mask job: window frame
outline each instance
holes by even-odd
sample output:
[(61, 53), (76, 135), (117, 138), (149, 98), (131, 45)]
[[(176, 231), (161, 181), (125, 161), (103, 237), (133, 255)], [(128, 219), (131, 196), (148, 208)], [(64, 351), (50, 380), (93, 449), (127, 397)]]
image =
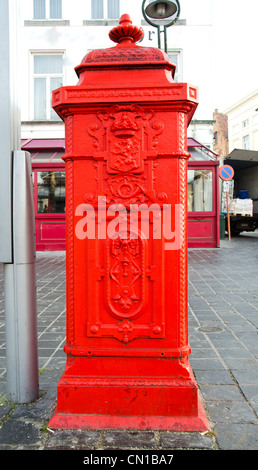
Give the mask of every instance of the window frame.
[(248, 134), (246, 135), (244, 135), (242, 140), (243, 142), (243, 149), (246, 150), (250, 150), (250, 135)]
[(92, 13), (92, 2), (96, 2), (96, 0), (91, 0), (91, 20), (108, 20), (119, 19), (120, 15), (121, 6), (120, 4), (120, 0), (118, 2), (118, 13), (117, 17), (113, 18), (108, 16), (109, 5), (108, 4), (109, 0), (102, 0), (103, 4), (103, 16), (101, 17), (93, 18)]
[[(182, 83), (183, 81), (183, 54), (182, 49), (169, 49), (167, 53), (169, 57), (173, 55), (176, 55), (178, 58), (177, 64), (175, 64), (176, 66), (175, 75), (174, 79), (176, 83)], [(172, 59), (169, 60), (173, 63), (174, 63)]]
[(216, 170), (213, 162), (204, 162), (190, 161), (192, 162), (188, 162), (188, 166), (187, 170), (210, 170), (212, 173), (212, 185), (211, 183), (212, 191), (212, 210), (210, 211), (192, 211), (188, 210), (188, 215), (191, 217), (212, 217), (216, 215)]
[[(35, 211), (38, 216), (47, 215), (47, 216), (52, 215), (52, 216), (59, 215), (65, 215), (65, 197), (64, 195), (63, 207), (64, 205), (64, 210), (59, 212), (51, 211), (49, 212), (39, 211), (39, 199), (40, 201), (39, 194), (39, 187), (40, 187), (39, 183), (38, 178), (41, 173), (63, 173), (64, 183), (62, 187), (63, 187), (65, 191), (65, 169), (55, 168), (50, 169), (48, 168), (44, 169), (40, 169), (34, 170), (34, 185), (36, 186), (35, 191), (36, 189), (36, 202)], [(55, 201), (55, 198), (53, 198), (53, 201)]]
[[(60, 119), (58, 115), (51, 117), (52, 110), (51, 103), (51, 84), (51, 78), (62, 78), (62, 85), (64, 84), (64, 80), (65, 76), (64, 71), (64, 62), (65, 50), (54, 50), (56, 51), (42, 50), (38, 51), (34, 50), (35, 51), (30, 51), (30, 60), (31, 76), (30, 89), (32, 90), (31, 97), (30, 114), (33, 121), (53, 121), (59, 121)], [(62, 73), (56, 73), (58, 74), (50, 73), (35, 73), (34, 68), (34, 57), (41, 55), (62, 56)], [(46, 117), (42, 118), (35, 117), (35, 78), (46, 78), (46, 109), (45, 107)]]
[(58, 0), (61, 2), (61, 16), (55, 17), (51, 17), (50, 14), (51, 9), (50, 6), (50, 1), (52, 0), (44, 0), (45, 4), (45, 15), (43, 18), (39, 18), (35, 17), (35, 4), (34, 6), (35, 0), (33, 0), (33, 20), (54, 20), (58, 20), (62, 19), (63, 13), (63, 9), (62, 0)]
[[(55, 219), (64, 219), (65, 217), (65, 212), (60, 213), (50, 212), (51, 213), (38, 212), (38, 200), (37, 195), (38, 197), (37, 176), (38, 172), (50, 171), (57, 171), (66, 173), (65, 172), (65, 166), (63, 162), (52, 164), (48, 162), (44, 163), (40, 162), (41, 163), (33, 163), (32, 161), (33, 184), (33, 193), (35, 213), (35, 218), (38, 219), (52, 218)], [(66, 174), (65, 177), (66, 179)]]

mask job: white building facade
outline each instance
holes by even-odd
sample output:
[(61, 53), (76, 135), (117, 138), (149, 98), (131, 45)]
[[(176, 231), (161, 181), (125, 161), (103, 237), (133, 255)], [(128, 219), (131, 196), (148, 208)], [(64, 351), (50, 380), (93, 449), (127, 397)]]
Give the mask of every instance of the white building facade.
[[(22, 70), (21, 78), (22, 82), (21, 104), (22, 138), (64, 138), (64, 127), (51, 107), (51, 91), (62, 85), (74, 85), (78, 81), (74, 69), (90, 50), (115, 46), (108, 37), (110, 29), (117, 24), (121, 14), (127, 13), (131, 15), (133, 23), (143, 28), (144, 38), (139, 45), (154, 47), (158, 47), (156, 28), (146, 23), (142, 14), (142, 0), (72, 0), (22, 0), (20, 25), (20, 59)], [(210, 87), (212, 76), (211, 58), (212, 40), (211, 8), (212, 0), (195, 0), (184, 0), (181, 4), (180, 18), (174, 26), (167, 29), (167, 38), (168, 54), (172, 62), (177, 63), (176, 81), (191, 83), (199, 88), (199, 104), (192, 124), (189, 129), (189, 135), (209, 147), (212, 145), (212, 109)]]
[(254, 92), (244, 97), (239, 101), (234, 104), (224, 112), (228, 117), (229, 154), (225, 162), (232, 165), (235, 171), (234, 180), (234, 192), (236, 197), (241, 189), (246, 190), (249, 198), (253, 200), (253, 213), (258, 220), (258, 88)]
[(258, 150), (258, 89), (246, 96), (241, 100), (234, 104), (224, 112), (228, 117), (228, 126), (229, 148), (229, 152), (235, 149), (250, 150)]

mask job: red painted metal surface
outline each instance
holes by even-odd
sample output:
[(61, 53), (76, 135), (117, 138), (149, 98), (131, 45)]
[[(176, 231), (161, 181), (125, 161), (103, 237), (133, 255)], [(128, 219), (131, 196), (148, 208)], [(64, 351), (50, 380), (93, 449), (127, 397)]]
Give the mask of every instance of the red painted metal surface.
[[(217, 155), (206, 147), (192, 138), (187, 138), (187, 147), (190, 153), (194, 149), (198, 148), (203, 149), (206, 155), (211, 155), (211, 161), (199, 160), (195, 156), (194, 160), (188, 161), (188, 169), (202, 169), (213, 168), (213, 182), (211, 190), (214, 203), (212, 213), (202, 212), (194, 213), (188, 210), (188, 248), (205, 248), (218, 247), (220, 242), (219, 216), (218, 165), (218, 161), (213, 159)], [(40, 251), (45, 250), (52, 251), (65, 250), (65, 214), (38, 214), (37, 209), (37, 187), (35, 189), (36, 237), (36, 249)], [(60, 168), (64, 169), (64, 165), (56, 161), (62, 157), (64, 151), (65, 143), (64, 139), (29, 139), (22, 142), (22, 148), (31, 150), (32, 169), (37, 170), (56, 170)]]
[[(136, 46), (134, 36), (139, 39), (139, 29), (132, 26), (128, 15), (122, 15), (119, 26), (110, 35), (119, 42), (115, 47), (90, 52), (76, 69), (79, 79), (77, 86), (63, 87), (53, 92), (53, 107), (65, 122), (66, 136), (65, 150), (66, 180), (67, 335), (65, 348), (67, 363), (57, 389), (57, 407), (49, 423), (52, 428), (95, 428), (205, 430), (209, 425), (199, 398), (197, 386), (189, 362), (187, 287), (187, 141), (187, 126), (197, 106), (197, 88), (173, 82), (175, 66), (169, 63), (167, 55), (158, 49)], [(165, 209), (171, 208), (174, 239), (157, 230), (156, 220), (165, 220)], [(143, 203), (144, 207), (141, 227), (138, 233), (135, 223), (129, 228), (128, 215), (135, 217), (132, 207), (139, 208)], [(173, 217), (177, 206), (180, 219), (179, 230)], [(119, 229), (116, 210), (120, 210)]]

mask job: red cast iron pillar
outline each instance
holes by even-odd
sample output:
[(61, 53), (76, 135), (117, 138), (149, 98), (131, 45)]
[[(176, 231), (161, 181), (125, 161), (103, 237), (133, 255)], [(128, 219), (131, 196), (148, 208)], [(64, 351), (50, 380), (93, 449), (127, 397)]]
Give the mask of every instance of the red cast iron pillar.
[(65, 123), (66, 140), (65, 147), (66, 184), (67, 278), (67, 336), (65, 348), (67, 363), (57, 389), (57, 407), (48, 425), (53, 428), (87, 428), (205, 430), (209, 426), (198, 394), (197, 386), (189, 362), (187, 303), (187, 158), (187, 127), (197, 106), (197, 89), (187, 84), (174, 82), (175, 66), (169, 62), (168, 56), (159, 49), (142, 47), (135, 44), (142, 36), (142, 30), (132, 25), (129, 15), (123, 15), (118, 26), (112, 29), (109, 36), (118, 45), (102, 50), (95, 50), (87, 54), (76, 69), (79, 79), (77, 86), (63, 87), (53, 92), (53, 107)]

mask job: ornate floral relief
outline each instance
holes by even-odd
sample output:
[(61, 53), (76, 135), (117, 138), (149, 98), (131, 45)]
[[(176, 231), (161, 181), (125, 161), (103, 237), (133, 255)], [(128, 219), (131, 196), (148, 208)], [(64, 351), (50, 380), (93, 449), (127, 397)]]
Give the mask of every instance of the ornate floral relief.
[(111, 324), (111, 323), (106, 324), (101, 322), (96, 323), (89, 327), (88, 332), (89, 336), (94, 337), (113, 337), (122, 342), (126, 345), (130, 342), (138, 338), (148, 338), (157, 339), (164, 338), (164, 324), (157, 325), (153, 324), (139, 324), (128, 319), (119, 320)]
[(108, 186), (107, 197), (107, 203), (118, 203), (123, 204), (126, 208), (130, 208), (130, 204), (140, 204), (149, 202), (158, 203), (164, 203), (167, 199), (167, 195), (164, 193), (160, 193), (156, 195), (155, 191), (151, 189), (147, 189), (145, 177), (137, 177), (137, 176), (128, 174), (128, 175), (112, 177), (107, 178), (106, 181)]
[(151, 188), (148, 188), (145, 176), (139, 176), (129, 173), (124, 175), (108, 176), (105, 180), (105, 184), (95, 196), (91, 193), (87, 193), (83, 196), (86, 203), (90, 203), (97, 207), (98, 201), (98, 196), (106, 196), (106, 201), (107, 205), (114, 204), (123, 204), (124, 208), (130, 209), (131, 204), (155, 203), (162, 204), (167, 202), (168, 198), (167, 194), (163, 192), (157, 194), (153, 189), (151, 183)]
[[(181, 97), (184, 84), (173, 83), (170, 87), (166, 87), (162, 86), (158, 87), (130, 88), (123, 88), (97, 89), (81, 88), (75, 87), (72, 89), (65, 90), (65, 99), (72, 100), (78, 100), (81, 102), (82, 99), (90, 100), (93, 99), (101, 99), (114, 100), (124, 99), (128, 100), (131, 98), (139, 97), (142, 98), (150, 98), (157, 97), (162, 98), (166, 100), (176, 96)], [(55, 103), (59, 104), (58, 100), (60, 100), (60, 94), (59, 92), (53, 96), (55, 96)], [(197, 91), (194, 89), (190, 96), (196, 98)]]
[(92, 122), (88, 127), (87, 129), (89, 134), (92, 138), (92, 143), (94, 147), (95, 147), (97, 151), (101, 148), (102, 148), (104, 140), (105, 130), (101, 123), (97, 122)]
[(101, 268), (102, 276), (96, 273), (92, 278), (91, 282), (96, 282), (104, 303), (96, 305), (96, 300), (90, 298), (89, 320), (87, 328), (87, 335), (92, 338), (114, 338), (125, 345), (140, 338), (162, 339), (165, 335), (165, 329), (162, 308), (153, 308), (149, 301), (157, 295), (156, 289), (160, 287), (155, 268), (148, 266), (147, 243), (145, 239), (137, 238), (129, 238), (130, 233), (125, 230), (115, 239), (109, 238), (103, 241), (103, 254), (106, 261)]
[(125, 319), (134, 318), (140, 315), (146, 300), (145, 289), (144, 241), (139, 239), (119, 238), (107, 240), (107, 269), (106, 300), (110, 313), (119, 319)]
[(123, 337), (122, 336), (122, 341), (126, 344), (132, 339), (131, 336), (131, 335), (133, 331), (133, 325), (130, 321), (126, 320), (122, 320), (124, 321), (119, 324), (118, 325), (118, 332), (121, 333), (122, 333)]
[(131, 171), (134, 173), (143, 173), (144, 167), (144, 159), (149, 157), (153, 158), (157, 156), (158, 136), (164, 131), (164, 124), (159, 121), (153, 121), (154, 115), (154, 111), (150, 109), (146, 110), (135, 104), (114, 105), (105, 111), (97, 113), (98, 121), (93, 122), (88, 125), (87, 130), (92, 139), (92, 143), (96, 150), (93, 156), (96, 159), (105, 159), (107, 162), (107, 169), (108, 173), (125, 173)]

